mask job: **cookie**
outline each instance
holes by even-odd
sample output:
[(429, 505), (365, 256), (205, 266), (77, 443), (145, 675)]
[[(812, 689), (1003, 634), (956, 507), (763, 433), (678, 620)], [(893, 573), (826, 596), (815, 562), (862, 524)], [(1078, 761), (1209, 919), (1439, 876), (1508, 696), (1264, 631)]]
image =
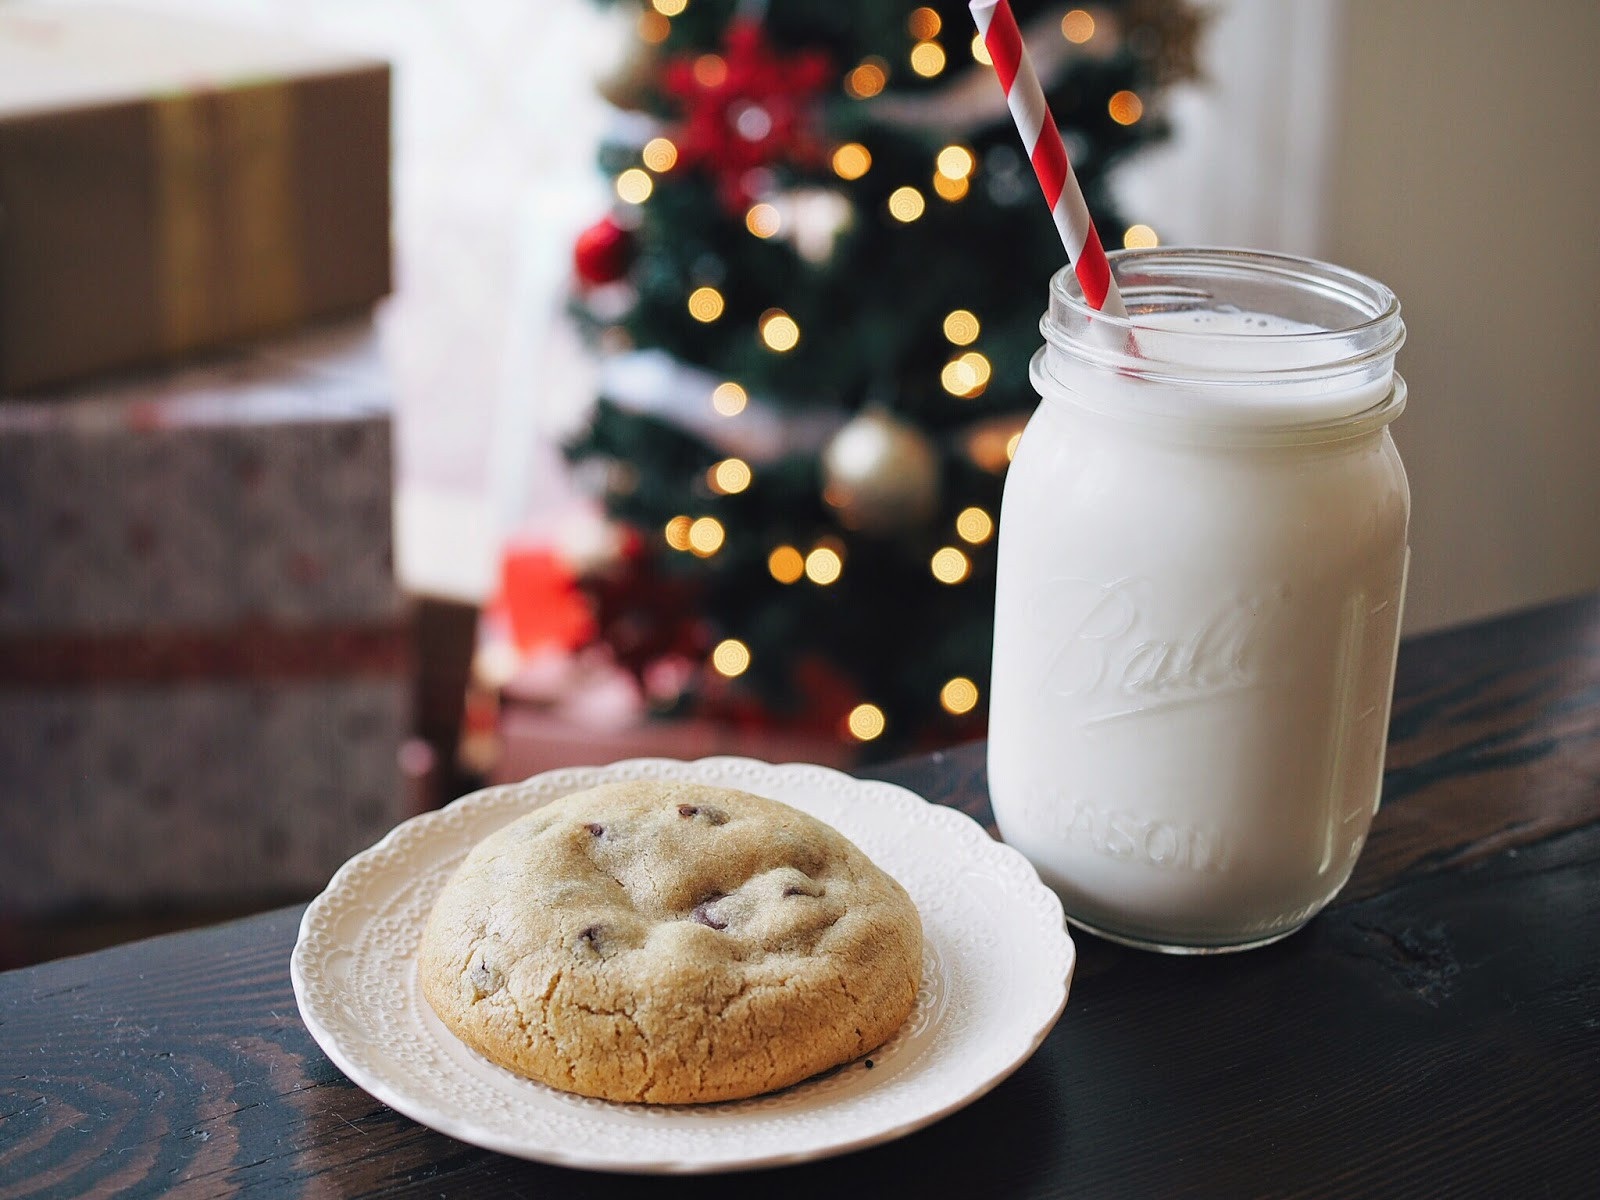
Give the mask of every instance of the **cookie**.
[(786, 1086), (875, 1049), (901, 1025), (913, 1007), (920, 976), (922, 924), (907, 892), (838, 831), (791, 806), (744, 792), (693, 783), (641, 781), (609, 784), (565, 797), (508, 824), (475, 847), (440, 895), (422, 937), (418, 972), (425, 998), (449, 1029), (494, 1062), (559, 1089), (614, 1101), (677, 1104), (739, 1099)]

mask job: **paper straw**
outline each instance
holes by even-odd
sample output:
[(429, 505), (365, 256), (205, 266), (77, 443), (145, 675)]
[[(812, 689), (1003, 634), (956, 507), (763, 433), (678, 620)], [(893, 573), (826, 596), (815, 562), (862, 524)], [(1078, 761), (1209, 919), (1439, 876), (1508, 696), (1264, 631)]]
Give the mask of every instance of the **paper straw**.
[(1008, 0), (969, 0), (975, 23), (991, 58), (1017, 128), (1050, 208), (1059, 234), (1087, 302), (1095, 309), (1124, 318), (1128, 317), (1079, 184), (1071, 168), (1061, 135), (1046, 102), (1045, 94), (1030, 59)]

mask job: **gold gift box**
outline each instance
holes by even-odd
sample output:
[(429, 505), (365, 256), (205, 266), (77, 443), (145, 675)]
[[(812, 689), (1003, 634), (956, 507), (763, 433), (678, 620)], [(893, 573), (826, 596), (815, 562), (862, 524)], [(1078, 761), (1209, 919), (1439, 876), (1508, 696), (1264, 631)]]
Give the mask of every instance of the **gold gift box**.
[(254, 30), (137, 9), (19, 3), (0, 6), (0, 393), (47, 386), (138, 363), (162, 361), (368, 307), (390, 288), (390, 73), (386, 62)]

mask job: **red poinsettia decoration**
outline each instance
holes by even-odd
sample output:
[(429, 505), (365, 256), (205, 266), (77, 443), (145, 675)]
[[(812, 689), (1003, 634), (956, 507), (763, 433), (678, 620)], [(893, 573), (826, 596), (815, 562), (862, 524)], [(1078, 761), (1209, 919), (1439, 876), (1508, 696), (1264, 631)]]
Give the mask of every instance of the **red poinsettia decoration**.
[(720, 198), (730, 211), (739, 212), (753, 200), (760, 171), (774, 163), (814, 164), (822, 159), (825, 149), (817, 129), (818, 98), (835, 74), (826, 54), (812, 49), (782, 55), (772, 48), (759, 21), (738, 18), (728, 26), (723, 55), (673, 60), (666, 68), (662, 81), (663, 90), (683, 102), (684, 123), (675, 133), (679, 166), (704, 168), (714, 177)]

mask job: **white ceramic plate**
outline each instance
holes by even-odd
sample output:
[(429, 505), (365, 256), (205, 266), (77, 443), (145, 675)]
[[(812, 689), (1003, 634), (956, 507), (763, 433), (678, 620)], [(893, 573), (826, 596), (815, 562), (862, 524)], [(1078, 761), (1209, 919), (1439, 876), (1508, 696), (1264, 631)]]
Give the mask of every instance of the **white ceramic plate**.
[[(863, 781), (824, 767), (723, 757), (690, 762), (653, 759), (550, 772), (518, 784), (487, 789), (404, 823), (342, 867), (304, 915), (290, 969), (301, 1016), (317, 1043), (351, 1080), (399, 1112), (454, 1138), (507, 1154), (572, 1167), (639, 1173), (715, 1172), (804, 1161), (884, 1142), (920, 1128), (982, 1096), (1026, 1060), (1050, 1031), (1065, 1004), (1076, 955), (1057, 900), (1018, 852), (993, 840), (971, 818), (888, 783)], [(685, 779), (735, 787), (784, 801), (833, 824), (906, 887), (919, 909), (925, 930), (923, 976), (913, 1015), (893, 1038), (869, 1057), (779, 1092), (739, 1102), (673, 1107), (616, 1104), (567, 1094), (517, 1076), (477, 1055), (447, 1031), (420, 995), (414, 964), (422, 927), (440, 889), (472, 846), (508, 821), (565, 794), (613, 779)]]

